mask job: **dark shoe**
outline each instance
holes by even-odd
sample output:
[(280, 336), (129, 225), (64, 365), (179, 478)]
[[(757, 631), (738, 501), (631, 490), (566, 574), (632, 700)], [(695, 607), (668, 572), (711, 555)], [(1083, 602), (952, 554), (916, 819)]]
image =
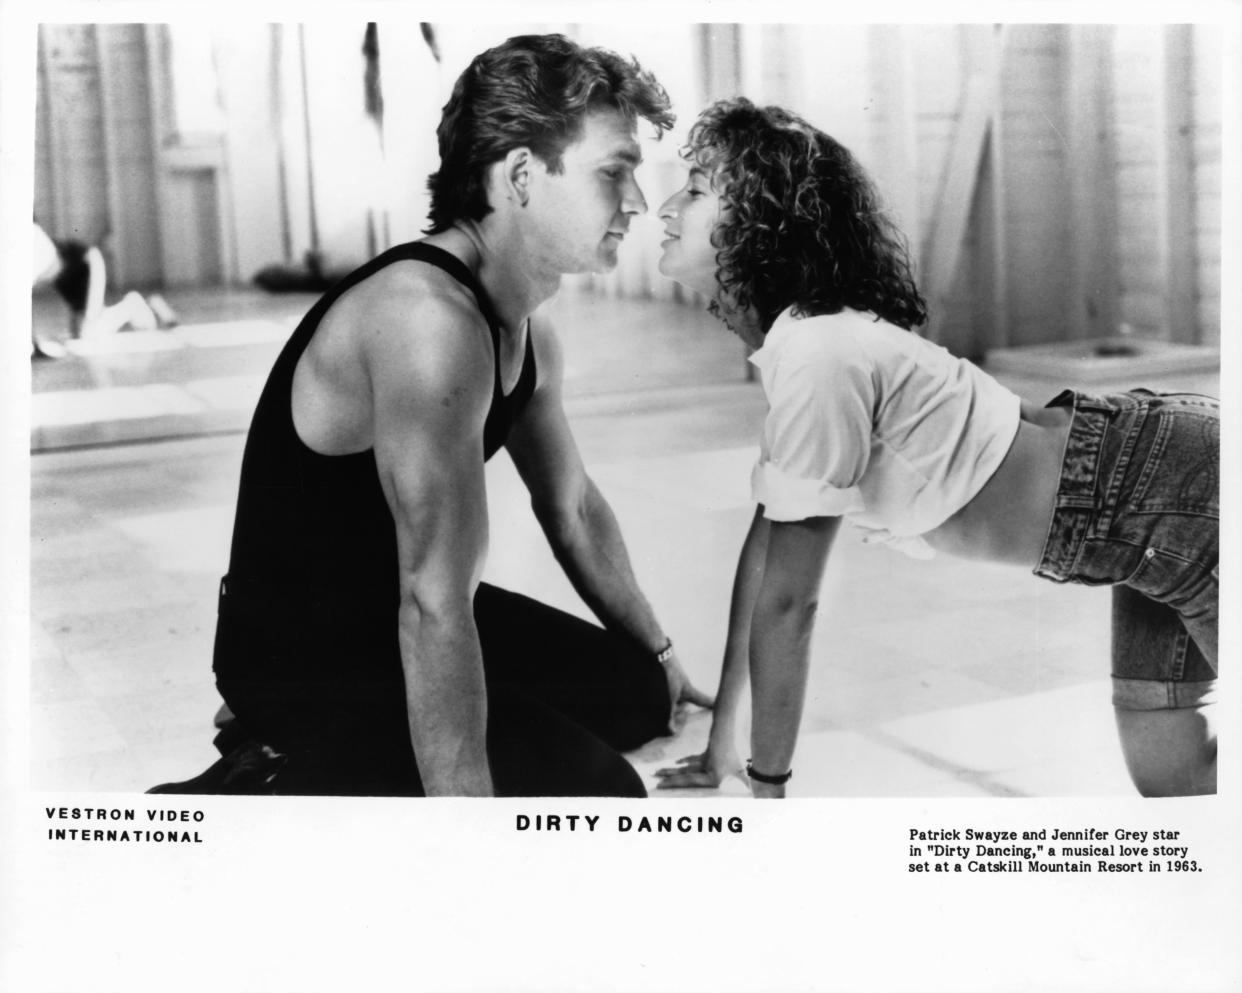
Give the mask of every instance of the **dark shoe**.
[(267, 746), (252, 740), (246, 740), (198, 776), (183, 782), (158, 785), (146, 791), (150, 794), (272, 795), (274, 778), (287, 759), (284, 755)]
[(217, 714), (215, 726), (218, 730), (212, 742), (221, 756), (226, 756), (237, 748), (254, 740), (240, 723), (229, 713), (226, 719), (221, 720), (221, 714), (225, 712), (226, 708), (222, 707), (221, 712)]
[(216, 713), (213, 719), (213, 725), (218, 729), (222, 729), (228, 724), (235, 721), (236, 719), (227, 703), (222, 703)]

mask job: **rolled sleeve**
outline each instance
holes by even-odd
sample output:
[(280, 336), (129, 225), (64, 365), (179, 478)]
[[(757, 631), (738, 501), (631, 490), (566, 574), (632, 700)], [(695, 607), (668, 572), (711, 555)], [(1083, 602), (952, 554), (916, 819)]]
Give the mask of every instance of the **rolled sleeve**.
[(839, 487), (817, 480), (802, 478), (788, 474), (771, 462), (758, 462), (752, 472), (752, 494), (756, 503), (763, 505), (765, 518), (780, 522), (804, 520), (813, 517), (846, 515), (864, 510), (864, 502), (857, 486)]
[(865, 502), (858, 485), (869, 463), (872, 440), (872, 413), (876, 395), (869, 364), (850, 336), (838, 337), (821, 331), (787, 343), (776, 362), (762, 375), (769, 408), (764, 427), (759, 460), (752, 473), (752, 494), (756, 502), (764, 506), (764, 516), (773, 521), (796, 521), (818, 516), (840, 516), (865, 511)]

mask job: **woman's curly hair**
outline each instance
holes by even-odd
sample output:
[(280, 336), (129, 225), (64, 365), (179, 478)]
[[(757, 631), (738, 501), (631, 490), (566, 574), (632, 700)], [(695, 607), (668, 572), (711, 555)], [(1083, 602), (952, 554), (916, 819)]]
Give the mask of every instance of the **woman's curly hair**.
[(683, 157), (713, 174), (725, 208), (711, 240), (717, 249), (717, 280), (720, 290), (710, 307), (720, 317), (731, 311), (753, 313), (765, 332), (786, 307), (801, 317), (837, 313), (846, 307), (867, 312), (909, 330), (927, 321), (926, 305), (915, 283), (906, 239), (880, 207), (873, 184), (847, 148), (794, 114), (775, 106), (759, 108), (744, 98), (718, 101), (703, 112), (690, 131)]

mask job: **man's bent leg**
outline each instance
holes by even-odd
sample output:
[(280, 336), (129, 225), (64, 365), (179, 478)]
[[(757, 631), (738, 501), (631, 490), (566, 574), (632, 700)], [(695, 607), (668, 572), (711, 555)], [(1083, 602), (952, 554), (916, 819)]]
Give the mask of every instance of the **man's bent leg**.
[(423, 796), (423, 791), (410, 741), (402, 685), (389, 681), (337, 682), (222, 680), (217, 680), (222, 694), (245, 729), (283, 754), (283, 764), (271, 781), (271, 792), (278, 795), (353, 796)]
[(554, 709), (506, 685), (489, 686), (488, 754), (497, 796), (586, 796), (645, 797), (647, 793), (639, 775), (621, 754), (590, 732)]
[(669, 734), (668, 719), (671, 708), (666, 673), (655, 657), (624, 637), (522, 595), (482, 583), (475, 598), (475, 615), (489, 685), (510, 687), (568, 717), (618, 751), (630, 751), (659, 736)]

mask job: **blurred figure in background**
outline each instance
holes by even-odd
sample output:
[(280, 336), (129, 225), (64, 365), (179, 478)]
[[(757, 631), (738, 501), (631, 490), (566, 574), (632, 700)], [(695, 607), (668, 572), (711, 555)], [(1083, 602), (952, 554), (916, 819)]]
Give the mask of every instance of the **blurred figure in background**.
[[(148, 297), (130, 290), (117, 303), (106, 305), (107, 272), (104, 256), (100, 248), (74, 240), (54, 241), (38, 223), (33, 222), (33, 289), (51, 285), (69, 307), (68, 335), (73, 338), (88, 338), (108, 335), (124, 329), (147, 330), (172, 327), (178, 322), (176, 316), (163, 297), (154, 294)], [(54, 358), (64, 354), (64, 348), (59, 341), (42, 337), (32, 332), (32, 356), (36, 358)]]

